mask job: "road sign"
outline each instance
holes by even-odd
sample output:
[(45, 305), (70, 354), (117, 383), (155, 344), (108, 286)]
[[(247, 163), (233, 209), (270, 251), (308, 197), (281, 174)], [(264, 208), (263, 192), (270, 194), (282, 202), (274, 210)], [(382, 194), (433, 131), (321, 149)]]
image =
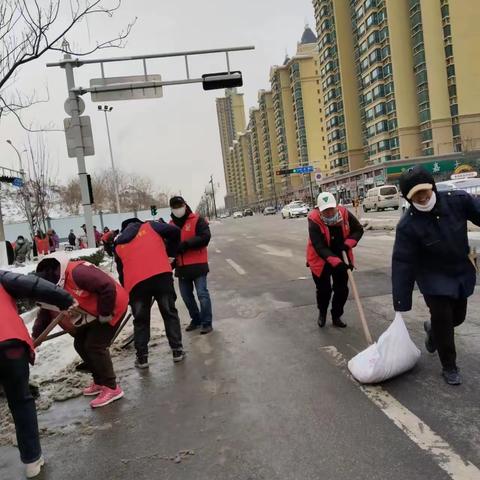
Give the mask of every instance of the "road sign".
[(316, 172), (315, 175), (315, 181), (317, 184), (321, 184), (322, 180), (323, 180), (323, 176), (321, 172)]
[(125, 87), (119, 90), (111, 91), (91, 92), (91, 100), (94, 102), (106, 102), (128, 100), (159, 98), (163, 96), (163, 91), (162, 87), (158, 87), (138, 88), (134, 89), (128, 88), (136, 83), (149, 82), (161, 82), (161, 75), (156, 74), (152, 75), (141, 75), (118, 77), (95, 78), (90, 80), (90, 88), (101, 87)]
[(84, 113), (85, 109), (85, 104), (82, 98), (77, 96), (76, 99), (67, 98), (67, 99), (64, 103), (64, 109), (67, 115), (72, 116), (73, 116), (73, 112), (77, 107), (78, 109), (78, 115), (82, 115)]
[(68, 154), (71, 159), (77, 157), (76, 150), (78, 147), (82, 147), (84, 151), (84, 156), (91, 156), (95, 154), (90, 116), (79, 116), (80, 123), (80, 127), (73, 125), (73, 118), (64, 118), (64, 124)]
[(278, 170), (276, 171), (276, 175), (281, 175), (300, 174), (304, 174), (311, 173), (315, 170), (313, 166), (301, 166), (291, 169), (284, 169)]

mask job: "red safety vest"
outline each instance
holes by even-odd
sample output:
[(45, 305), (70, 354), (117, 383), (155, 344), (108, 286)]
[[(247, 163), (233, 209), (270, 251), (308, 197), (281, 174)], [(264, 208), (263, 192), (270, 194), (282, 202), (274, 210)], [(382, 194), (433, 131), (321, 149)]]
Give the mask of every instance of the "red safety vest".
[[(196, 264), (203, 264), (208, 263), (208, 254), (207, 247), (200, 247), (202, 248), (190, 249), (183, 253), (178, 255), (176, 260), (178, 268), (179, 267)], [(196, 227), (200, 216), (195, 213), (191, 213), (187, 219), (181, 230), (181, 241), (184, 242), (196, 236)], [(172, 220), (170, 224), (174, 224)]]
[[(314, 275), (320, 276), (323, 271), (326, 261), (318, 255), (310, 239), (309, 238), (307, 246), (307, 263)], [(309, 214), (308, 218), (317, 224), (325, 237), (327, 246), (330, 246), (330, 232), (327, 225), (323, 221), (317, 207)], [(342, 219), (342, 225), (343, 235), (345, 240), (349, 237), (350, 231), (350, 227), (348, 219), (348, 210), (342, 206), (337, 206)], [(353, 266), (354, 258), (352, 249), (348, 251), (350, 261)]]
[(166, 250), (164, 241), (148, 222), (142, 225), (134, 239), (128, 243), (116, 245), (115, 249), (116, 253), (121, 259), (123, 266), (123, 277), (124, 288), (130, 293), (135, 286), (142, 281), (159, 274), (172, 272), (172, 268)]
[[(97, 307), (98, 295), (92, 292), (80, 289), (73, 279), (73, 272), (76, 267), (80, 265), (85, 265), (91, 268), (98, 268), (89, 262), (81, 261), (70, 261), (65, 271), (65, 280), (64, 289), (72, 295), (78, 303), (80, 308), (86, 312), (98, 318), (99, 315)], [(111, 281), (115, 284), (116, 290), (116, 295), (114, 311), (112, 320), (110, 321), (110, 325), (115, 326), (120, 320), (126, 311), (127, 309), (129, 300), (128, 295), (124, 288), (117, 282), (113, 278), (109, 277)]]
[(27, 344), (30, 350), (30, 362), (33, 364), (35, 356), (33, 341), (25, 325), (23, 320), (18, 313), (15, 301), (7, 292), (0, 283), (0, 342), (11, 340), (19, 340)]
[(42, 239), (38, 237), (35, 237), (35, 241), (37, 249), (37, 253), (40, 254), (48, 254), (50, 249), (49, 240), (48, 235), (46, 238)]

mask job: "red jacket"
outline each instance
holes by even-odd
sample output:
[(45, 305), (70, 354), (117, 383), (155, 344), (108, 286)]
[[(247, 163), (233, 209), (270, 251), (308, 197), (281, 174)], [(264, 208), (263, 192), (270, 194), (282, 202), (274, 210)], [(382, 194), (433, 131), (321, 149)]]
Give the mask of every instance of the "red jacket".
[(27, 344), (30, 350), (31, 356), (31, 363), (33, 364), (35, 353), (32, 339), (25, 325), (23, 320), (18, 313), (15, 301), (6, 291), (2, 285), (0, 285), (0, 342), (11, 340), (20, 340)]
[[(322, 274), (324, 267), (327, 262), (333, 267), (335, 267), (343, 260), (336, 256), (332, 256), (325, 259), (319, 256), (309, 238), (307, 246), (307, 250), (306, 254), (307, 258), (307, 264), (314, 275), (319, 276)], [(323, 221), (319, 210), (316, 208), (311, 211), (308, 217), (309, 220), (317, 224), (324, 235), (327, 245), (330, 246), (330, 232), (327, 225)], [(348, 217), (348, 210), (342, 206), (337, 206), (342, 219), (342, 227), (344, 239), (348, 242), (348, 238), (350, 234), (350, 227)], [(354, 258), (352, 248), (356, 245), (356, 241), (351, 240), (350, 248), (348, 252), (350, 263), (353, 264)]]
[(37, 253), (46, 255), (50, 252), (50, 248), (49, 239), (47, 235), (44, 239), (39, 238), (41, 237), (35, 236), (35, 241), (37, 249)]
[[(95, 316), (112, 314), (113, 316), (110, 325), (115, 326), (120, 320), (126, 311), (128, 306), (128, 294), (122, 286), (107, 274), (88, 262), (80, 261), (70, 261), (67, 266), (65, 272), (65, 278), (64, 289), (72, 295), (79, 304), (80, 308), (90, 314)], [(114, 300), (113, 311), (109, 312), (101, 312), (99, 306), (99, 293), (78, 286), (74, 279), (74, 270), (80, 266), (91, 268), (96, 277), (103, 275), (106, 283), (110, 283), (115, 289), (115, 296)]]
[(134, 238), (127, 243), (123, 243), (117, 244), (115, 250), (116, 254), (121, 260), (123, 267), (123, 284), (128, 293), (139, 283), (147, 279), (159, 274), (172, 272), (172, 268), (168, 257), (164, 240), (160, 236), (152, 227), (150, 222), (143, 223)]

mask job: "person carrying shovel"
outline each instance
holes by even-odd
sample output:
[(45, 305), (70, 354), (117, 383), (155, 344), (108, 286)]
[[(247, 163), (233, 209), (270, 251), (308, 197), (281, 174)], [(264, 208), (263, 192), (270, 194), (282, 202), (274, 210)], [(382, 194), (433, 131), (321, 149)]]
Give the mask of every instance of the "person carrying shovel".
[[(82, 261), (69, 261), (65, 254), (58, 252), (41, 259), (37, 267), (37, 275), (63, 288), (72, 295), (78, 304), (75, 314), (70, 315), (69, 319), (59, 324), (74, 336), (74, 348), (93, 375), (93, 383), (82, 391), (85, 396), (97, 396), (89, 403), (92, 408), (103, 407), (123, 397), (124, 392), (117, 382), (109, 350), (111, 342), (128, 308), (128, 295), (121, 285), (106, 273), (88, 262)], [(47, 308), (42, 308), (37, 316), (32, 333), (35, 338), (39, 337), (44, 329), (53, 319), (56, 314)]]
[(400, 313), (412, 310), (412, 292), (416, 281), (430, 311), (431, 320), (424, 323), (426, 334), (425, 347), (431, 353), (438, 352), (442, 368), (442, 376), (449, 385), (459, 385), (462, 381), (456, 362), (456, 352), (454, 336), (454, 329), (465, 321), (467, 309), (467, 299), (474, 291), (476, 280), (476, 265), (470, 255), (467, 231), (467, 220), (480, 227), (480, 201), (462, 190), (438, 192), (432, 175), (419, 165), (404, 172), (400, 179), (400, 187), (403, 197), (411, 204), (397, 226), (392, 262), (392, 286), (394, 310)]
[(22, 275), (10, 272), (0, 271), (0, 382), (6, 394), (8, 405), (14, 421), (18, 446), (21, 460), (25, 465), (27, 478), (34, 478), (39, 474), (44, 463), (41, 450), (35, 402), (29, 388), (29, 363), (33, 365), (35, 358), (34, 343), (22, 319), (18, 314), (15, 300), (23, 298), (50, 304), (64, 311), (73, 305), (74, 301), (71, 295), (64, 290), (46, 281), (31, 275)]
[[(311, 270), (316, 287), (317, 306), (319, 310), (318, 324), (321, 329), (326, 325), (327, 312), (333, 289), (332, 310), (332, 322), (335, 327), (343, 328), (347, 326), (341, 319), (349, 293), (348, 282), (348, 269), (353, 269), (353, 249), (363, 235), (363, 228), (355, 216), (344, 207), (337, 204), (335, 197), (329, 191), (318, 195), (317, 207), (311, 211), (308, 217), (309, 238), (307, 248), (307, 265)], [(347, 254), (349, 261), (347, 265), (342, 258), (343, 252)]]

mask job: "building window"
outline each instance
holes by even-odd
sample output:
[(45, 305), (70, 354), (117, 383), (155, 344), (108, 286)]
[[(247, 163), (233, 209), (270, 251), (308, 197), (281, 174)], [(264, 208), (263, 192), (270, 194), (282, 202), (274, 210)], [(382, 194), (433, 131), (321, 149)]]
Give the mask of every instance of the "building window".
[(392, 65), (390, 64), (388, 64), (384, 66), (383, 71), (383, 77), (385, 78), (390, 76), (391, 74), (392, 76)]
[(454, 137), (459, 137), (460, 135), (460, 126), (459, 124), (456, 124), (452, 125), (452, 133)]
[(367, 121), (373, 120), (374, 118), (374, 110), (375, 109), (371, 108), (367, 110), (366, 111), (366, 117)]
[(450, 5), (446, 4), (441, 7), (442, 18), (444, 19), (449, 16), (449, 6)]
[(367, 46), (369, 47), (375, 43), (377, 43), (379, 40), (379, 32), (375, 31), (376, 32), (372, 32), (367, 38)]
[(451, 45), (447, 45), (445, 48), (445, 56), (448, 58), (453, 57), (453, 46)]
[(377, 85), (372, 91), (373, 95), (373, 99), (376, 99), (380, 97), (383, 97), (385, 92), (385, 89), (383, 85)]
[(430, 111), (429, 109), (425, 109), (427, 110), (420, 111), (419, 115), (420, 123), (424, 123), (428, 121), (430, 121)]
[(452, 117), (454, 117), (458, 116), (458, 104), (454, 104), (450, 106), (450, 112)]
[(366, 30), (365, 24), (363, 23), (364, 22), (360, 23), (357, 29), (357, 33), (359, 37), (363, 36)]
[(359, 49), (360, 49), (360, 53), (362, 54), (366, 52), (368, 48), (367, 41), (365, 41), (361, 43)]
[(390, 139), (390, 147), (391, 149), (398, 148), (399, 146), (399, 141), (398, 137), (393, 137), (395, 138)]
[(417, 86), (421, 87), (420, 86), (427, 83), (427, 73), (425, 69), (421, 71), (416, 73), (416, 76)]
[(447, 77), (450, 78), (454, 76), (455, 76), (455, 66), (452, 64), (447, 66)]
[(388, 130), (391, 131), (395, 131), (398, 127), (398, 122), (396, 118), (388, 121)]
[(368, 127), (367, 130), (367, 138), (373, 137), (375, 134), (375, 126), (371, 125), (373, 126)]
[(371, 73), (371, 81), (374, 82), (378, 79), (382, 78), (383, 76), (383, 71), (381, 67), (376, 67)]
[(388, 130), (388, 123), (385, 119), (385, 121), (378, 122), (375, 126), (376, 133), (378, 134), (384, 132)]
[(388, 95), (394, 92), (394, 86), (393, 82), (389, 82), (384, 85), (384, 94), (387, 95)]
[(366, 24), (367, 28), (369, 28), (375, 24), (377, 23), (377, 16), (374, 12), (374, 14), (371, 14), (366, 20)]
[(444, 37), (445, 38), (447, 38), (451, 36), (451, 25), (446, 25), (443, 27)]
[(374, 107), (375, 116), (377, 117), (386, 113), (386, 108), (385, 103), (382, 102)]
[(421, 133), (421, 140), (422, 142), (431, 141), (432, 139), (432, 130), (430, 129), (426, 129), (428, 130), (423, 130)]
[(389, 149), (389, 141), (387, 140), (383, 140), (379, 142), (378, 142), (377, 146), (378, 148), (378, 152), (381, 152)]
[(396, 107), (395, 101), (393, 100), (392, 100), (386, 103), (386, 109), (387, 113), (391, 113), (391, 112), (395, 111)]
[(364, 96), (364, 100), (365, 104), (370, 104), (373, 100), (373, 96), (372, 92), (367, 92)]
[(456, 97), (457, 95), (457, 88), (455, 84), (453, 85), (451, 85), (448, 87), (449, 97)]

